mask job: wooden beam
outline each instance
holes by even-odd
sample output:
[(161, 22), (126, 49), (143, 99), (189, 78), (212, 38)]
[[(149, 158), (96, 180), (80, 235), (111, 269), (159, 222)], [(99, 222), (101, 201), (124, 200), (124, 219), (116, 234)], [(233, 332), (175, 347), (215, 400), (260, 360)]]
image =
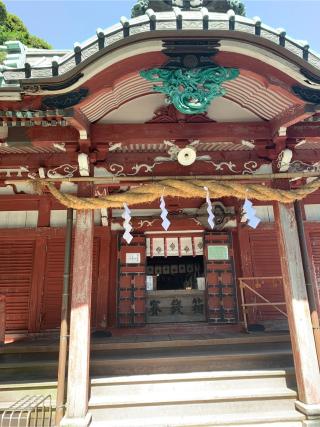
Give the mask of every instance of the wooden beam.
[(282, 128), (286, 128), (285, 129), (310, 117), (317, 111), (316, 106), (309, 104), (304, 104), (302, 105), (295, 105), (294, 107), (290, 107), (282, 113), (275, 118), (269, 122), (270, 129), (273, 137), (276, 136), (281, 136), (279, 133)]
[(43, 167), (47, 169), (53, 169), (64, 164), (68, 164), (73, 166), (77, 166), (77, 159), (78, 153), (74, 152), (72, 153), (64, 152), (59, 153), (48, 153), (8, 154), (4, 154), (0, 156), (0, 168), (13, 167), (17, 167), (17, 165), (21, 165), (28, 166), (29, 169)]
[(73, 272), (70, 327), (70, 334), (67, 395), (67, 408), (65, 417), (61, 421), (60, 426), (69, 427), (87, 427), (91, 421), (91, 416), (88, 412), (89, 384), (90, 342), (91, 293), (92, 285), (93, 238), (94, 231), (93, 216), (93, 211), (83, 210), (78, 210), (77, 215), (75, 231)]
[[(87, 139), (89, 134), (92, 143), (121, 142), (125, 145), (133, 143), (160, 143), (165, 139), (199, 139), (205, 142), (238, 141), (244, 140), (272, 140), (272, 126), (277, 124), (266, 122), (242, 123), (161, 123), (139, 124), (89, 124), (85, 117), (78, 113), (74, 113), (70, 112), (71, 117), (66, 117), (71, 126), (63, 127), (53, 127), (49, 129), (44, 127), (37, 126), (27, 129), (28, 140), (30, 140), (34, 146), (52, 146), (53, 143), (65, 143), (67, 151), (74, 151), (77, 147), (79, 140), (79, 132), (83, 130), (83, 136)], [(302, 139), (306, 138), (311, 139), (316, 137), (319, 141), (320, 133), (320, 122), (302, 122), (288, 126), (287, 137), (292, 138)], [(286, 122), (284, 118), (284, 123), (290, 124), (290, 121)]]
[(253, 123), (172, 123), (128, 124), (93, 124), (91, 128), (91, 138), (95, 143), (111, 141), (109, 142), (120, 142), (124, 145), (128, 145), (134, 143), (161, 143), (164, 139), (168, 140), (185, 139), (200, 140), (204, 142), (239, 141), (243, 139), (249, 140), (262, 139), (271, 139), (271, 132), (267, 122), (255, 122)]
[[(113, 187), (120, 182), (127, 185), (139, 185), (144, 182), (145, 184), (168, 179), (175, 179), (183, 181), (198, 180), (227, 181), (238, 181), (243, 182), (252, 181), (257, 182), (279, 179), (301, 178), (302, 175), (304, 178), (319, 177), (319, 171), (315, 172), (299, 172), (287, 173), (287, 172), (250, 175), (245, 174), (237, 175), (195, 175), (161, 176), (136, 176), (122, 177), (124, 176), (116, 177), (84, 177), (62, 178), (45, 178), (40, 181), (45, 182), (72, 182), (84, 184), (95, 183)], [(25, 182), (31, 183), (35, 180), (22, 178), (20, 179), (7, 179), (3, 182), (7, 185)]]
[(85, 115), (79, 110), (75, 108), (70, 108), (65, 110), (65, 114), (64, 119), (67, 121), (68, 125), (74, 128), (79, 132), (79, 136), (80, 140), (88, 140), (88, 139), (90, 135), (90, 128), (91, 124)]
[(298, 389), (298, 397), (303, 407), (313, 409), (317, 408), (319, 416), (320, 414), (320, 375), (312, 329), (309, 306), (307, 296), (296, 221), (293, 204), (289, 205), (278, 203), (275, 206), (275, 216), (278, 227), (280, 256), (285, 296), (290, 332)]
[(307, 123), (302, 123), (296, 124), (288, 128), (287, 135), (288, 138), (294, 138), (302, 140), (305, 139), (319, 141), (320, 139), (320, 122), (305, 122)]

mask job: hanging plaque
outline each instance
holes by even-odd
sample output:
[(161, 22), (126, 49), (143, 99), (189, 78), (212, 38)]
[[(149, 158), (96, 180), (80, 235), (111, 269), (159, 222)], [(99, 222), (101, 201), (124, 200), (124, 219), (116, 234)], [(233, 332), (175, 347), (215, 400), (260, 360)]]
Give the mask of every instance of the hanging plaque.
[(228, 246), (226, 245), (209, 245), (208, 248), (208, 259), (209, 261), (213, 261), (228, 260), (229, 258), (229, 253)]
[(126, 264), (140, 264), (140, 260), (141, 258), (140, 253), (126, 253)]

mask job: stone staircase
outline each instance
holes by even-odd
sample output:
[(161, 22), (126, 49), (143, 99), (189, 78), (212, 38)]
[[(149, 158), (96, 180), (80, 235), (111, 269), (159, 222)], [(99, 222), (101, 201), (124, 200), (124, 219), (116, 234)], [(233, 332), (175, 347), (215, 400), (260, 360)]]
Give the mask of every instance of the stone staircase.
[[(244, 335), (236, 338), (216, 339), (193, 337), (194, 338), (164, 340), (154, 337), (149, 341), (142, 339), (137, 342), (113, 341), (96, 343), (92, 346), (91, 363), (91, 389), (89, 407), (93, 417), (92, 426), (119, 427), (155, 427), (246, 426), (301, 427), (304, 417), (296, 411), (294, 403), (296, 399), (295, 380), (289, 337), (281, 334), (266, 336)], [(0, 353), (0, 408), (6, 407), (10, 403), (27, 394), (51, 394), (54, 398), (56, 385), (57, 353), (53, 346), (46, 347), (38, 346), (37, 351)]]

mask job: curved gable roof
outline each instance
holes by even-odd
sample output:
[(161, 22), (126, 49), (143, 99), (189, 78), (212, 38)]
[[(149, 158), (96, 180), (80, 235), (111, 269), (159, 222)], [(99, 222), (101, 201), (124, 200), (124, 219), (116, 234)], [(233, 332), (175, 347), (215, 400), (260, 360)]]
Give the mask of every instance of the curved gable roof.
[[(167, 37), (179, 37), (206, 38), (219, 40), (220, 44), (219, 51), (244, 52), (250, 56), (263, 56), (265, 62), (273, 65), (278, 61), (279, 67), (302, 84), (308, 86), (311, 79), (316, 86), (320, 85), (320, 56), (310, 49), (307, 43), (290, 39), (283, 30), (276, 30), (265, 25), (257, 18), (251, 19), (235, 15), (233, 11), (226, 13), (211, 13), (204, 8), (199, 11), (189, 11), (181, 12), (178, 8), (171, 12), (162, 12), (156, 13), (149, 9), (145, 15), (129, 20), (123, 17), (119, 23), (106, 30), (97, 30), (97, 35), (82, 44), (76, 44), (73, 51), (59, 57), (53, 57), (50, 66), (47, 59), (43, 64), (25, 62), (21, 67), (21, 62), (17, 64), (18, 68), (5, 67), (2, 71), (2, 85), (0, 76), (0, 90), (6, 90), (20, 87), (24, 91), (43, 93), (65, 92), (82, 84), (102, 69), (94, 66), (103, 59), (108, 62), (108, 54), (122, 47), (130, 46), (134, 43), (154, 40), (161, 51), (161, 41)], [(27, 61), (29, 55), (24, 53)]]

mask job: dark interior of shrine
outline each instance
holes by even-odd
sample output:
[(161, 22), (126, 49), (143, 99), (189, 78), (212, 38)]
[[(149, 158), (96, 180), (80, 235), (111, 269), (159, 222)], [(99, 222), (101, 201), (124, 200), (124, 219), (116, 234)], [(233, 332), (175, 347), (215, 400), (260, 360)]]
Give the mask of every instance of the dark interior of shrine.
[(197, 289), (197, 278), (204, 277), (204, 265), (202, 256), (182, 256), (180, 257), (174, 256), (168, 257), (147, 257), (147, 275), (155, 277), (156, 286), (154, 290), (166, 290), (189, 289)]

